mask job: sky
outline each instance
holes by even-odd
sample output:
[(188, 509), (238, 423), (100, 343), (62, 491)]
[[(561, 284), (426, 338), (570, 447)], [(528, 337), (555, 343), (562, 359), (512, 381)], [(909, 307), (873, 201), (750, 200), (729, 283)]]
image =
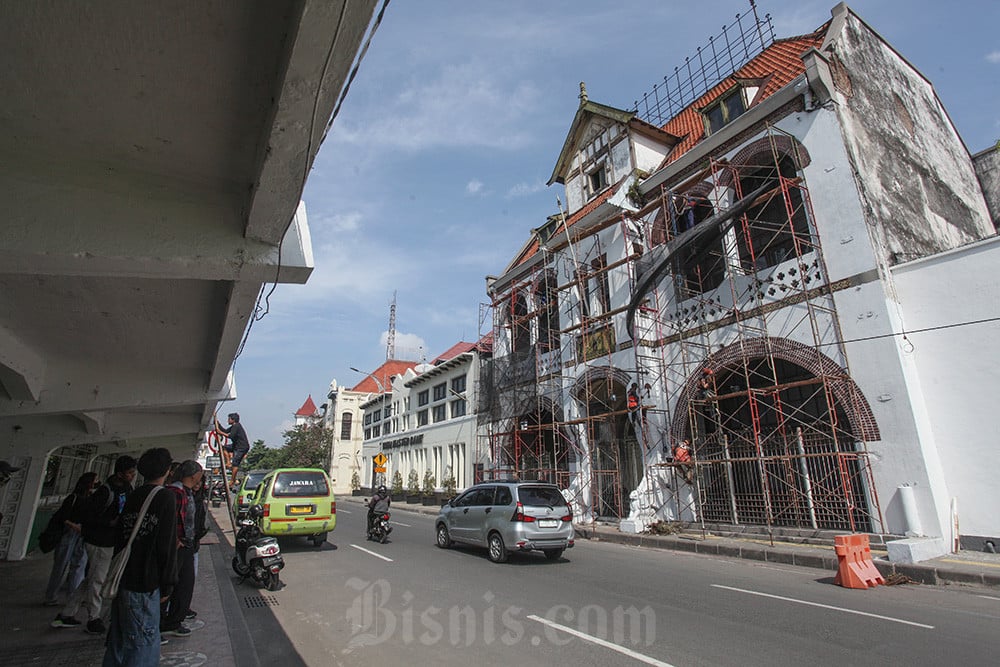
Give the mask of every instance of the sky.
[[(316, 266), (306, 285), (277, 285), (267, 315), (253, 325), (244, 350), (234, 365), (238, 397), (219, 412), (239, 411), (251, 438), (279, 447), (295, 413), (309, 395), (321, 406), (332, 380), (349, 388), (365, 378), (350, 367), (369, 372), (385, 361), (390, 302), (396, 294), (396, 359), (430, 360), (460, 340), (474, 341), (492, 326), (483, 320), (486, 274), (499, 275), (535, 228), (558, 210), (557, 197), (565, 201), (561, 185), (546, 186), (579, 103), (579, 84), (585, 81), (590, 100), (625, 110), (749, 7), (747, 0), (715, 0), (711, 3), (664, 0), (597, 2), (592, 0), (476, 2), (464, 0), (392, 0), (303, 190)], [(932, 82), (971, 153), (989, 148), (1000, 138), (1000, 4), (994, 0), (932, 2), (921, 0), (857, 0), (849, 5)], [(811, 32), (829, 19), (833, 0), (758, 0), (758, 13), (771, 15), (778, 38)]]

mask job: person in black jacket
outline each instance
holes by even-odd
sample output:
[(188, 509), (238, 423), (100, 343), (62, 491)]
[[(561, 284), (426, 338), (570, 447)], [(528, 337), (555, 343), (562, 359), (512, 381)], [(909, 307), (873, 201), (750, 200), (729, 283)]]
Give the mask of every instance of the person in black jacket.
[(101, 592), (114, 551), (119, 516), (132, 489), (132, 483), (136, 474), (136, 461), (132, 456), (122, 455), (116, 460), (113, 475), (91, 495), (88, 501), (87, 515), (82, 525), (82, 534), (89, 564), (86, 578), (50, 625), (56, 628), (76, 627), (82, 624), (75, 617), (81, 606), (86, 606), (88, 611), (87, 632), (102, 635), (106, 632), (104, 608)]
[(88, 498), (97, 484), (97, 472), (86, 472), (80, 476), (72, 493), (67, 496), (52, 520), (63, 525), (63, 534), (54, 552), (54, 560), (43, 603), (47, 606), (60, 606), (59, 597), (66, 599), (74, 593), (84, 579), (86, 569), (87, 558), (81, 533)]
[(250, 450), (250, 443), (245, 429), (241, 423), (239, 414), (234, 412), (228, 415), (229, 428), (223, 428), (216, 419), (216, 431), (229, 436), (229, 443), (225, 447), (231, 454), (231, 474), (229, 480), (233, 494), (238, 492), (237, 477), (239, 469), (243, 459)]
[(145, 452), (139, 459), (138, 469), (145, 479), (145, 484), (134, 492), (126, 502), (116, 533), (116, 551), (124, 548), (135, 525), (142, 506), (148, 495), (158, 488), (136, 534), (119, 586), (119, 591), (112, 603), (106, 650), (102, 667), (155, 667), (160, 661), (160, 606), (170, 595), (177, 579), (176, 569), (176, 514), (175, 495), (162, 487), (171, 459), (171, 453), (163, 448), (154, 448)]

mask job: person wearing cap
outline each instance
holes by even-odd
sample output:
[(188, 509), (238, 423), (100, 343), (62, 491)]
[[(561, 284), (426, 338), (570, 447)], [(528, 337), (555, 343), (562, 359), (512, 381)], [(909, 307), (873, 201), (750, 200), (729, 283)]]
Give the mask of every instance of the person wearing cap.
[(682, 471), (685, 479), (689, 484), (693, 482), (694, 478), (694, 465), (691, 460), (690, 445), (690, 440), (686, 438), (675, 446), (673, 453), (674, 462), (678, 464), (678, 468)]
[(216, 418), (216, 430), (220, 433), (228, 436), (230, 441), (228, 446), (232, 453), (231, 463), (230, 490), (234, 493), (238, 491), (237, 476), (240, 465), (243, 459), (250, 450), (250, 443), (245, 429), (240, 422), (240, 415), (234, 412), (228, 415), (229, 428), (223, 428)]

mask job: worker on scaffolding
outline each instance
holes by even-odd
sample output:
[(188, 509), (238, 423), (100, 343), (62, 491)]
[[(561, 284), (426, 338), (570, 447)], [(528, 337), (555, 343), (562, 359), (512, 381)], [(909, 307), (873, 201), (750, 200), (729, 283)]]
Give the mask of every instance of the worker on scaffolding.
[(627, 407), (630, 418), (634, 425), (638, 426), (639, 424), (641, 413), (641, 402), (639, 388), (637, 383), (633, 382), (629, 388), (627, 394)]
[(714, 433), (719, 427), (719, 414), (717, 402), (717, 395), (715, 387), (715, 379), (714, 372), (710, 369), (705, 368), (703, 372), (698, 384), (697, 395), (699, 400), (703, 402), (704, 433), (707, 435)]
[(695, 471), (695, 466), (692, 461), (690, 440), (686, 438), (675, 446), (673, 453), (674, 463), (689, 484), (693, 482)]

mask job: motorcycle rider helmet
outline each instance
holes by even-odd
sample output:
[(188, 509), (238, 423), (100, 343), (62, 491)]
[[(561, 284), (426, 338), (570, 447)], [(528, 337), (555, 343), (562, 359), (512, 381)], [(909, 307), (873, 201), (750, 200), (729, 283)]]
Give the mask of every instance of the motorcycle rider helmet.
[(383, 495), (385, 495), (387, 492), (385, 485), (380, 485), (377, 489), (378, 494)]
[(264, 512), (263, 506), (259, 504), (255, 504), (249, 508), (248, 513), (249, 518), (255, 520), (263, 517)]

